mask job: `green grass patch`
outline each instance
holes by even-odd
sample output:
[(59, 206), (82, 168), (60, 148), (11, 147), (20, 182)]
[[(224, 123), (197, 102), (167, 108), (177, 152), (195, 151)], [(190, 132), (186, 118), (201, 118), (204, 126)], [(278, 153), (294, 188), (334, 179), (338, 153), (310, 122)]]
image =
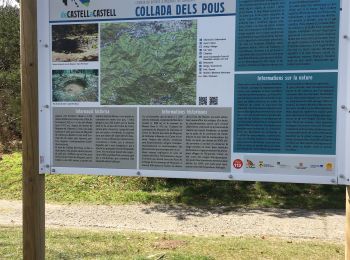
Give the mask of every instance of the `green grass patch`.
[[(48, 229), (46, 232), (46, 259), (133, 259), (137, 260), (150, 259), (194, 259), (198, 260), (227, 259), (336, 259), (344, 259), (344, 246), (339, 244), (314, 240), (287, 240), (272, 238), (234, 237), (206, 237), (184, 236), (150, 233), (124, 233), (109, 231), (92, 231), (57, 229)], [(22, 259), (21, 229), (10, 227), (0, 227), (0, 251), (1, 259)]]
[[(194, 180), (132, 177), (64, 175), (46, 175), (46, 201), (60, 203), (82, 203), (105, 204), (157, 203), (176, 204), (183, 204), (195, 206), (228, 206), (253, 207), (297, 208), (312, 209), (322, 209), (329, 208), (340, 209), (344, 208), (345, 187), (341, 186), (268, 183), (224, 181)], [(4, 155), (0, 163), (0, 199), (21, 199), (22, 178), (21, 153), (14, 153), (9, 155)]]

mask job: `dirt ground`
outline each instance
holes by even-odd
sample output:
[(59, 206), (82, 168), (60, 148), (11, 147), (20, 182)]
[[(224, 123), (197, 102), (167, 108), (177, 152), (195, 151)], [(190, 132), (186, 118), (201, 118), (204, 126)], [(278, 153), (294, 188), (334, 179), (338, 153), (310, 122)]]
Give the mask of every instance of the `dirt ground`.
[[(267, 236), (294, 239), (314, 239), (336, 241), (344, 241), (345, 217), (345, 210), (321, 210), (317, 211), (280, 209), (236, 209), (221, 207), (210, 209), (178, 206), (158, 205), (124, 205), (116, 206), (94, 205), (64, 205), (46, 204), (46, 227), (84, 228), (91, 229), (106, 229), (119, 231), (160, 232), (179, 234), (225, 236)], [(12, 226), (21, 225), (22, 211), (22, 201), (10, 201), (0, 200), (0, 225)]]

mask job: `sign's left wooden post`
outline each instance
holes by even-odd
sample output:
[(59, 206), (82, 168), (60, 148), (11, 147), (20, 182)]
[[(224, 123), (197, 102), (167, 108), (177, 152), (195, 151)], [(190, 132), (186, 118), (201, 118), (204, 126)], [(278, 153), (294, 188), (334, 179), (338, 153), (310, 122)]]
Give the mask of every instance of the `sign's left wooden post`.
[(37, 47), (37, 0), (25, 0), (21, 2), (20, 12), (21, 16), (21, 69), (22, 91), (22, 127), (23, 149), (23, 259), (28, 260), (41, 260), (45, 258), (45, 193), (44, 189), (45, 183), (45, 179), (44, 175), (39, 175), (39, 145), (38, 122), (38, 70)]

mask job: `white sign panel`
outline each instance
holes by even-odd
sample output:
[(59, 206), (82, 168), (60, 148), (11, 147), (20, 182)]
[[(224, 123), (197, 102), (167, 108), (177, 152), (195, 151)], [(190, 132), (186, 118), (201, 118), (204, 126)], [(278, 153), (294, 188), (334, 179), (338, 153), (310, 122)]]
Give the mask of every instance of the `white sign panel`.
[(303, 183), (348, 184), (348, 138), (350, 101), (347, 89), (350, 79), (349, 72), (349, 3), (336, 0), (311, 1), (273, 0), (267, 2), (258, 0), (215, 1), (203, 0), (137, 0), (133, 1), (115, 0), (38, 0), (38, 25), (39, 61), (40, 173), (53, 173), (113, 175), (289, 182)]

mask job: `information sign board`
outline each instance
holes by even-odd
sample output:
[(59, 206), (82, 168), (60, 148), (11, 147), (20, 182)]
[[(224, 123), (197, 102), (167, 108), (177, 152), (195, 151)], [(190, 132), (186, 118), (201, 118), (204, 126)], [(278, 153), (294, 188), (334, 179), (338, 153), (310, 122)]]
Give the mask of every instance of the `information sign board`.
[(350, 24), (349, 17), (350, 7), (348, 1), (332, 0), (305, 1), (285, 0), (226, 0), (220, 1), (198, 0), (38, 0), (39, 81), (40, 155), (40, 173), (49, 173), (114, 175), (288, 182), (304, 183), (349, 184), (348, 136), (349, 122), (349, 96)]

